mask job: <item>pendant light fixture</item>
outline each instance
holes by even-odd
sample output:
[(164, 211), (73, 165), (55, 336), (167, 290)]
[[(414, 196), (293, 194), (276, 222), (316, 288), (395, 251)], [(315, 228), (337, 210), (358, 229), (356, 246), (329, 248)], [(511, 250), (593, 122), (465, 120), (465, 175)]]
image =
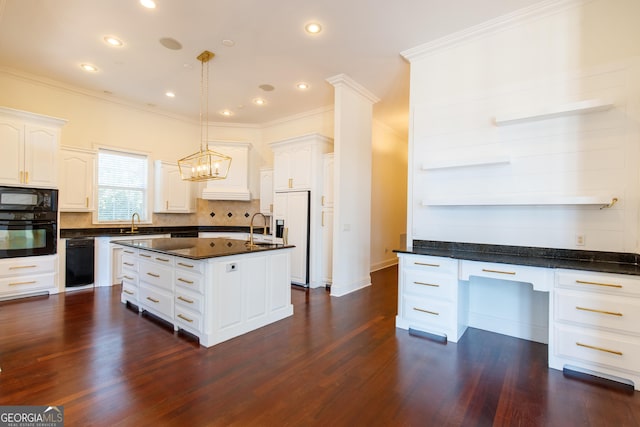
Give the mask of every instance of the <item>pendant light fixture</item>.
[(206, 181), (211, 180), (226, 179), (231, 163), (232, 158), (223, 154), (209, 149), (208, 144), (208, 86), (209, 62), (215, 55), (211, 52), (204, 50), (197, 58), (201, 63), (201, 80), (200, 125), (201, 134), (200, 141), (200, 151), (179, 160), (178, 164), (181, 177), (182, 180), (197, 181)]

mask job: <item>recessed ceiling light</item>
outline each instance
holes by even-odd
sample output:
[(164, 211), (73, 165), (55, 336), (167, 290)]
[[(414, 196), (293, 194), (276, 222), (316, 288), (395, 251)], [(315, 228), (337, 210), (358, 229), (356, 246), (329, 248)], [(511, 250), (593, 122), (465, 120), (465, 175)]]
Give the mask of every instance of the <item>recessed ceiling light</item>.
[(322, 28), (320, 24), (316, 23), (309, 23), (305, 25), (305, 31), (311, 34), (316, 34), (322, 31)]
[(235, 45), (235, 41), (234, 41), (230, 39), (224, 39), (223, 41), (222, 39), (222, 44), (227, 47), (233, 47)]
[(173, 98), (176, 96), (174, 92), (169, 91), (164, 94), (168, 97)]
[(253, 103), (256, 105), (262, 106), (266, 104), (266, 100), (265, 100), (262, 98), (255, 98), (254, 100), (253, 98)]
[(229, 117), (233, 115), (233, 112), (229, 111), (231, 110), (226, 109), (222, 111), (221, 110), (220, 114), (226, 117)]
[(156, 4), (154, 0), (140, 0), (140, 4), (146, 8), (152, 9), (156, 8)]
[(103, 40), (110, 46), (119, 47), (123, 46), (123, 42), (119, 39), (117, 37), (111, 36), (105, 36)]
[(300, 82), (296, 84), (296, 88), (300, 90), (305, 90), (309, 89), (309, 84), (305, 82)]
[(81, 64), (80, 66), (84, 71), (91, 72), (95, 72), (98, 70), (97, 67), (94, 66), (90, 64), (88, 64), (84, 63), (86, 64)]

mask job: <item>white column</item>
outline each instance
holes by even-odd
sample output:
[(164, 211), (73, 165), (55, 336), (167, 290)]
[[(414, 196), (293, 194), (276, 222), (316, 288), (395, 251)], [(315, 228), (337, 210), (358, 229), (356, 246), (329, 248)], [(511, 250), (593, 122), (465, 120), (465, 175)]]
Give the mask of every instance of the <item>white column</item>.
[(334, 149), (334, 218), (333, 241), (333, 279), (331, 289), (331, 296), (341, 296), (370, 285), (371, 201), (372, 131), (372, 105), (380, 100), (347, 75), (341, 74), (326, 80), (335, 87), (334, 108), (335, 112)]

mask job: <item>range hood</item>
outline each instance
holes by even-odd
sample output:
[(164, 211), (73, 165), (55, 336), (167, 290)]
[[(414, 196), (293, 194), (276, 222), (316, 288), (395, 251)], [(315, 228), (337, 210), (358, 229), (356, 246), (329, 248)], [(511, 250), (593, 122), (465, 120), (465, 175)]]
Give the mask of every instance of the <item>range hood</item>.
[(206, 187), (202, 190), (202, 199), (209, 200), (232, 200), (251, 201), (251, 195), (248, 184), (249, 158), (249, 151), (252, 145), (247, 142), (239, 142), (211, 141), (208, 146), (213, 150), (231, 157), (231, 163), (226, 180), (215, 180), (207, 181)]

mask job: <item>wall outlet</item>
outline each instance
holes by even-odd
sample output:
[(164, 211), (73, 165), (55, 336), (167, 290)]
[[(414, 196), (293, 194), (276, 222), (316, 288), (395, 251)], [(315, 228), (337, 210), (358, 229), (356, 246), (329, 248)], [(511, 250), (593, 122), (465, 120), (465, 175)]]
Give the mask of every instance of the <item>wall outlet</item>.
[(575, 245), (578, 246), (585, 246), (585, 235), (583, 234), (577, 234), (575, 237)]

